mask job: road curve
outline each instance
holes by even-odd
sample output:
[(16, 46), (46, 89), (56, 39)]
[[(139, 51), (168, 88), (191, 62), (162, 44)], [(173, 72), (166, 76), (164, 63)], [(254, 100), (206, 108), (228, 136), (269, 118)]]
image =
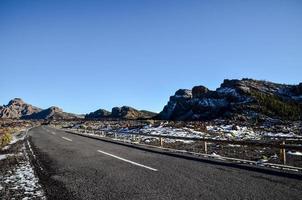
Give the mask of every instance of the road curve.
[(289, 178), (229, 167), (179, 158), (128, 147), (71, 134), (64, 131), (45, 126), (31, 129), (29, 133), (30, 142), (34, 150), (36, 157), (35, 163), (43, 168), (39, 173), (49, 199), (106, 199), (110, 200), (127, 199), (159, 199), (172, 200), (215, 199), (287, 199), (300, 199), (302, 196), (302, 181), (297, 179)]

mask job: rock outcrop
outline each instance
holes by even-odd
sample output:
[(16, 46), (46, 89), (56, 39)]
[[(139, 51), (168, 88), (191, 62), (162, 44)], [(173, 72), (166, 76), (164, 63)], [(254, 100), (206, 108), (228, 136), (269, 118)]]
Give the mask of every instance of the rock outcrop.
[(301, 119), (302, 113), (302, 82), (298, 85), (288, 85), (250, 79), (244, 79), (240, 80), (224, 80), (220, 87), (213, 91), (210, 90), (203, 86), (196, 86), (191, 90), (183, 89), (176, 91), (175, 95), (171, 96), (167, 104), (159, 114), (157, 117), (158, 119), (173, 120), (207, 120), (216, 118), (235, 117), (239, 115), (242, 115), (248, 118), (263, 116), (267, 116), (288, 119)]
[(21, 118), (21, 117), (30, 115), (34, 113), (40, 112), (42, 109), (36, 107), (26, 103), (20, 98), (14, 98), (6, 105), (0, 107), (0, 118), (12, 118), (16, 119)]
[(74, 114), (63, 112), (63, 110), (59, 108), (54, 106), (44, 110), (31, 105), (26, 103), (21, 99), (20, 98), (16, 98), (12, 100), (11, 99), (8, 104), (0, 107), (0, 118), (21, 119), (33, 119), (37, 120), (46, 119), (66, 119), (77, 118), (81, 116), (79, 116)]
[(53, 106), (49, 108), (36, 113), (22, 117), (20, 118), (23, 119), (37, 119), (35, 120), (44, 119), (52, 120), (57, 119), (69, 119), (76, 118), (78, 117), (74, 114), (63, 112), (64, 111), (60, 108)]
[(142, 110), (138, 110), (128, 106), (123, 106), (121, 107), (113, 107), (111, 112), (101, 109), (98, 110), (94, 112), (90, 113), (85, 116), (86, 119), (128, 119), (132, 120), (139, 119), (148, 119), (153, 117), (157, 115), (157, 113), (155, 113), (148, 111)]
[(201, 97), (208, 92), (209, 92), (209, 89), (203, 86), (196, 86), (192, 88), (192, 96), (193, 98), (197, 98)]
[(110, 117), (111, 114), (112, 113), (104, 109), (99, 109), (95, 111), (85, 115), (85, 118), (88, 119), (101, 119)]
[(154, 117), (157, 114), (147, 111), (141, 110), (137, 110), (131, 107), (127, 106), (124, 106), (120, 107), (116, 107), (112, 108), (111, 116), (112, 118), (129, 119), (146, 119)]

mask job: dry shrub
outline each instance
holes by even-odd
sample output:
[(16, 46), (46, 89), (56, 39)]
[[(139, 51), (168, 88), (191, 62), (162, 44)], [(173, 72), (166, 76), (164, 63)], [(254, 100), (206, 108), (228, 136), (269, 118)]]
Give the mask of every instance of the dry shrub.
[(5, 145), (9, 144), (12, 139), (12, 130), (10, 129), (5, 128), (7, 129), (1, 129), (0, 132), (0, 147), (4, 147)]

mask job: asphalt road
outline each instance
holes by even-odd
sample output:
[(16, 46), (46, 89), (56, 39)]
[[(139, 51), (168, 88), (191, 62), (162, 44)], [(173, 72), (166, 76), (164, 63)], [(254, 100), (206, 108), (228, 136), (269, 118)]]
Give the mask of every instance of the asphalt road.
[(183, 200), (204, 199), (286, 199), (301, 199), (302, 195), (302, 181), (294, 178), (290, 178), (230, 167), (212, 164), (205, 162), (189, 160), (151, 152), (106, 142), (71, 134), (64, 131), (44, 126), (29, 130), (30, 142), (35, 153), (37, 168), (43, 167), (38, 173), (44, 186), (49, 199), (108, 199), (112, 200), (119, 199), (179, 199)]

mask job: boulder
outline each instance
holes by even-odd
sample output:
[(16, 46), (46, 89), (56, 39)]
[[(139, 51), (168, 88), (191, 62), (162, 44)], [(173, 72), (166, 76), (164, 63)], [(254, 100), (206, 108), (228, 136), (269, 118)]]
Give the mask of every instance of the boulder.
[(177, 97), (188, 98), (192, 98), (192, 91), (187, 89), (180, 89), (176, 91), (174, 96)]
[(203, 86), (196, 86), (192, 88), (192, 97), (195, 98), (199, 98), (205, 96), (203, 95), (209, 92), (209, 89)]

